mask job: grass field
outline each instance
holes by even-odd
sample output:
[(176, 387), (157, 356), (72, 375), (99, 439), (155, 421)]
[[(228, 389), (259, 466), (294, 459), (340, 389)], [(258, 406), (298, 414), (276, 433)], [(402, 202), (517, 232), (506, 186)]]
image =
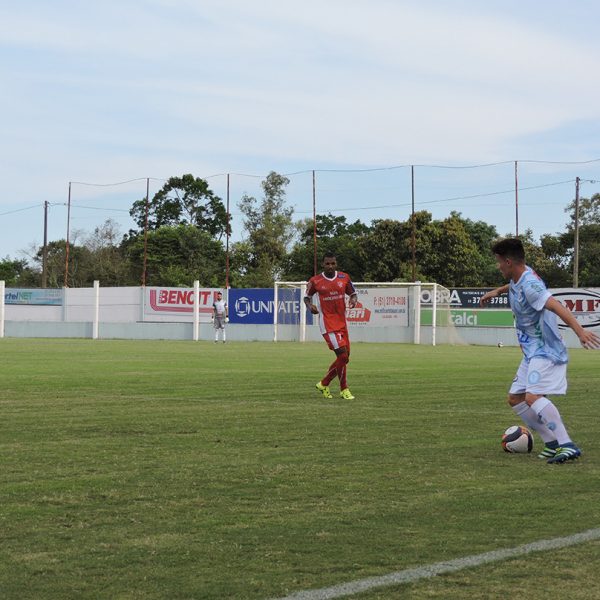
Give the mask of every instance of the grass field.
[[(324, 344), (298, 344), (4, 339), (0, 341), (0, 598), (9, 599), (117, 598), (122, 599), (265, 599), (599, 528), (598, 491), (600, 487), (600, 352), (571, 351), (569, 396), (556, 400), (571, 433), (585, 451), (582, 460), (559, 466), (547, 465), (532, 455), (507, 455), (500, 450), (500, 434), (517, 421), (503, 399), (520, 357), (518, 349), (481, 347), (420, 347), (390, 344), (354, 344), (348, 377), (355, 401), (323, 400), (313, 388), (333, 357)], [(532, 555), (355, 596), (363, 600), (381, 598), (600, 598), (600, 542), (590, 542), (560, 551)]]

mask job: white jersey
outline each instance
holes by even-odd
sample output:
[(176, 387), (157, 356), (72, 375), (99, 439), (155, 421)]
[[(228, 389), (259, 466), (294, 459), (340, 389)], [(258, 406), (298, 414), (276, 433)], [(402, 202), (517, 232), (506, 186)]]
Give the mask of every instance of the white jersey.
[(227, 312), (227, 303), (223, 300), (216, 300), (213, 304), (214, 314), (218, 317), (225, 317)]
[(556, 364), (568, 363), (567, 351), (558, 328), (557, 316), (552, 312), (544, 308), (551, 295), (542, 280), (531, 268), (527, 267), (525, 271), (516, 283), (512, 279), (509, 284), (509, 294), (510, 304), (515, 317), (518, 340), (527, 361), (535, 357), (547, 358)]

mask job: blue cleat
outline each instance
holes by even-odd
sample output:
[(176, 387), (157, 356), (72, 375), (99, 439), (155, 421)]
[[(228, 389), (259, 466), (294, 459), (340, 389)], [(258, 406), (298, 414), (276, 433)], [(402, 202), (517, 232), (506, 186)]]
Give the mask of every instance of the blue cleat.
[(556, 454), (546, 462), (549, 464), (560, 464), (570, 460), (575, 460), (581, 455), (581, 451), (575, 444), (571, 442), (560, 447), (556, 449)]

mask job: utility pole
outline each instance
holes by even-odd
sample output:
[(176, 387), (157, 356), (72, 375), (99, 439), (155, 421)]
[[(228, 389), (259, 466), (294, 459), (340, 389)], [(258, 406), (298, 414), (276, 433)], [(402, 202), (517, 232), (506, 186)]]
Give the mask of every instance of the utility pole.
[(44, 224), (43, 239), (42, 262), (42, 288), (47, 288), (47, 257), (48, 253), (47, 240), (48, 216), (48, 201), (44, 201)]
[(579, 261), (579, 200), (580, 182), (580, 178), (576, 176), (575, 201), (574, 230), (574, 250), (573, 281), (573, 287), (578, 289), (579, 285), (578, 279)]
[(67, 215), (67, 230), (66, 234), (65, 257), (64, 286), (64, 288), (68, 288), (69, 264), (70, 242), (70, 225), (71, 203), (71, 186), (72, 182), (69, 182), (68, 194)]
[(412, 209), (411, 249), (412, 259), (412, 281), (415, 282), (416, 280), (416, 229), (415, 206), (414, 165), (411, 165), (411, 187)]
[(515, 237), (518, 237), (519, 233), (519, 216), (518, 193), (518, 161), (514, 161), (514, 166), (515, 191)]
[(143, 288), (146, 284), (147, 269), (148, 239), (148, 230), (149, 208), (149, 178), (146, 178), (146, 185), (145, 208), (144, 238), (144, 251), (143, 260), (142, 280), (141, 282)]
[(312, 191), (313, 213), (313, 274), (316, 275), (317, 273), (317, 233), (316, 210), (316, 190), (315, 169), (312, 172)]

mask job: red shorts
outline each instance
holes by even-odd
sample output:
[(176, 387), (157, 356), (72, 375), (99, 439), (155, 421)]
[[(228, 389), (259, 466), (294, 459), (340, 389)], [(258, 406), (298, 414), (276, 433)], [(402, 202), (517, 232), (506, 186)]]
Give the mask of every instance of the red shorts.
[(348, 353), (350, 350), (350, 342), (347, 328), (340, 330), (324, 333), (323, 336), (328, 346), (331, 350), (335, 350), (342, 347), (346, 347)]

